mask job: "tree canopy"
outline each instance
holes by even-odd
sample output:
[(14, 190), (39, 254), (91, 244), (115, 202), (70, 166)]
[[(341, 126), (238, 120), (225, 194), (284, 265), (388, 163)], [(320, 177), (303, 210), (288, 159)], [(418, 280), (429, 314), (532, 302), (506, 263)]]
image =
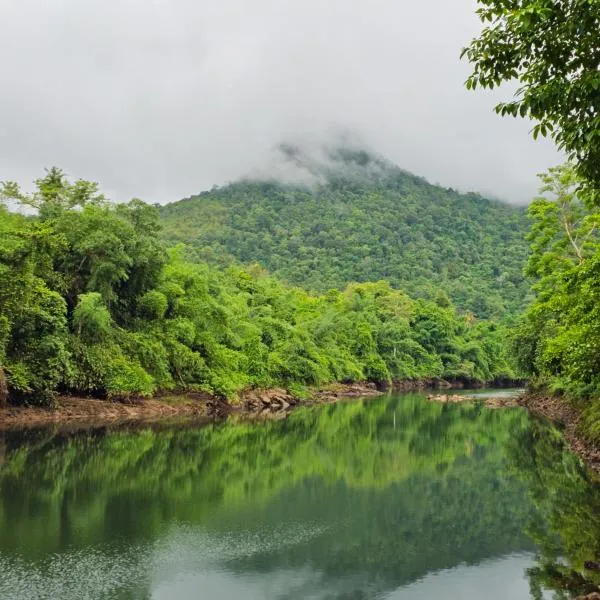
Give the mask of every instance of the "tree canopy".
[(358, 283), (317, 295), (286, 285), (257, 267), (218, 267), (185, 259), (189, 252), (183, 246), (167, 249), (161, 238), (158, 210), (138, 200), (114, 205), (98, 194), (96, 185), (82, 181), (71, 183), (60, 170), (53, 169), (37, 182), (34, 194), (23, 194), (15, 183), (3, 184), (3, 197), (37, 209), (36, 216), (16, 215), (0, 204), (0, 231), (7, 242), (0, 251), (0, 365), (13, 401), (51, 402), (58, 391), (104, 397), (147, 396), (159, 391), (202, 390), (234, 399), (244, 388), (283, 386), (297, 391), (331, 382), (368, 380), (381, 383), (407, 379), (438, 378), (484, 381), (515, 375), (507, 351), (505, 327), (457, 311), (444, 293), (436, 293), (434, 299), (413, 299), (385, 281)]
[(513, 99), (495, 107), (500, 114), (527, 117), (535, 121), (533, 137), (550, 135), (570, 159), (570, 163), (550, 170), (542, 176), (542, 196), (534, 200), (529, 209), (532, 226), (529, 237), (531, 251), (526, 274), (533, 279), (533, 298), (518, 327), (515, 350), (522, 369), (530, 374), (536, 384), (577, 400), (583, 413), (582, 433), (596, 442), (600, 442), (600, 314), (597, 309), (600, 296), (600, 247), (598, 234), (600, 195), (600, 2), (596, 0), (478, 0), (478, 14), (484, 26), (483, 31), (462, 53), (473, 64), (473, 71), (467, 82), (467, 88), (493, 88), (515, 79), (520, 85)]
[(328, 167), (310, 167), (319, 176), (313, 186), (286, 185), (275, 181), (242, 181), (162, 207), (161, 214), (165, 239), (171, 243), (184, 242), (193, 248), (192, 258), (220, 265), (259, 263), (277, 277), (316, 292), (343, 287), (353, 281), (363, 282), (384, 279), (413, 296), (434, 299), (442, 289), (460, 309), (472, 311), (478, 318), (507, 318), (523, 308), (528, 286), (522, 272), (527, 256), (525, 209), (432, 185), (371, 154), (338, 151)]
[(529, 236), (532, 250), (527, 267), (527, 274), (533, 278), (534, 299), (525, 313), (517, 330), (516, 352), (523, 370), (530, 373), (538, 384), (548, 384), (553, 391), (592, 401), (586, 408), (586, 434), (600, 441), (599, 416), (597, 399), (600, 395), (600, 314), (598, 310), (600, 295), (600, 238), (599, 234), (600, 214), (591, 204), (579, 177), (571, 165), (563, 165), (542, 176), (542, 195), (534, 200), (529, 209), (532, 226)]
[(521, 84), (512, 100), (498, 104), (495, 110), (503, 115), (528, 117), (536, 121), (533, 131), (533, 137), (550, 135), (574, 162), (584, 184), (589, 184), (596, 193), (600, 190), (600, 35), (600, 0), (479, 0), (477, 13), (485, 28), (461, 53), (473, 64), (473, 71), (466, 83), (468, 88), (495, 88), (504, 82), (517, 81)]

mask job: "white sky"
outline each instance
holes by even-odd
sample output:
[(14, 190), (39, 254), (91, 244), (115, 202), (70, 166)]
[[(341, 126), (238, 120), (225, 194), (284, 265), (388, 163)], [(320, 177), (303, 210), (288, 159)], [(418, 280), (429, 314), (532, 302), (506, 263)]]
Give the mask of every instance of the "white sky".
[(536, 173), (561, 161), (549, 142), (533, 142), (529, 135), (530, 123), (499, 117), (492, 111), (494, 100), (506, 96), (466, 91), (463, 85), (470, 67), (458, 60), (460, 50), (479, 30), (474, 0), (96, 0), (1, 0), (2, 34), (0, 38), (0, 179), (16, 179), (26, 186), (48, 166), (58, 165), (71, 175), (99, 181), (106, 192), (121, 201), (137, 196), (151, 202), (172, 201), (248, 174), (265, 171), (273, 161), (272, 148), (281, 141), (303, 139), (315, 144), (328, 141), (333, 131), (347, 131), (400, 166), (433, 181), (464, 190), (474, 190), (519, 203), (527, 202), (537, 189)]

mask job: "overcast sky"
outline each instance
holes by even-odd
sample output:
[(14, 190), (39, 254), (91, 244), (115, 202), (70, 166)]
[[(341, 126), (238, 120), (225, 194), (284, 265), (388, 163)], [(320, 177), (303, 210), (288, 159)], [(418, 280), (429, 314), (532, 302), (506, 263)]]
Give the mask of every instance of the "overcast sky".
[(460, 50), (480, 29), (470, 0), (1, 0), (0, 73), (0, 179), (15, 179), (26, 185), (51, 165), (62, 166), (71, 176), (95, 180), (115, 199), (126, 200), (133, 196), (161, 204), (246, 175), (268, 171), (273, 162), (273, 146), (287, 140), (327, 141), (334, 131), (348, 131), (400, 166), (444, 185), (483, 192), (515, 202), (527, 202), (537, 187), (536, 173), (560, 161), (550, 143), (530, 141), (530, 123), (496, 116), (492, 109), (496, 96), (463, 89), (469, 67), (458, 60)]

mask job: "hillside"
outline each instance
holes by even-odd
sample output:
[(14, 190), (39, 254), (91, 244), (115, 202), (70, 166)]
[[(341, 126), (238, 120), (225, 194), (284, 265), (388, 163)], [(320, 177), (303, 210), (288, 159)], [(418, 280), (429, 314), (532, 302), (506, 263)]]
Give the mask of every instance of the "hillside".
[(522, 306), (528, 288), (521, 271), (528, 251), (524, 238), (528, 225), (524, 209), (489, 200), (476, 194), (464, 194), (434, 185), (366, 152), (339, 150), (329, 153), (326, 164), (312, 163), (293, 149), (286, 149), (288, 157), (313, 177), (311, 185), (286, 184), (275, 181), (241, 181), (170, 204), (161, 209), (164, 235), (169, 242), (184, 242), (193, 247), (195, 258), (223, 265), (233, 261), (244, 263), (258, 262), (272, 273), (292, 283), (316, 291), (342, 287), (350, 281), (362, 282), (383, 279), (413, 295), (434, 298), (441, 286), (460, 308), (473, 311), (479, 318), (498, 317), (515, 312)]

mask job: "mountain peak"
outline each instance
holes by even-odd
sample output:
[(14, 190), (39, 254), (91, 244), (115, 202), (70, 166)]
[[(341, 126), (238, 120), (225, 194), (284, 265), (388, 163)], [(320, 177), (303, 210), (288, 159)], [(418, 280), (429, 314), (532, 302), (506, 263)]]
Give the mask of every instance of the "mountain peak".
[(344, 287), (348, 282), (384, 279), (413, 295), (427, 297), (437, 288), (443, 288), (458, 306), (481, 317), (502, 315), (506, 310), (513, 311), (522, 304), (527, 287), (522, 272), (527, 252), (524, 236), (528, 223), (523, 209), (430, 184), (424, 179), (406, 172), (369, 150), (343, 145), (324, 147), (308, 152), (302, 146), (287, 143), (279, 145), (281, 171), (275, 175), (249, 178), (161, 208), (165, 237), (174, 242), (184, 242), (192, 246), (202, 259), (224, 264), (234, 261), (248, 264), (258, 261), (272, 273), (290, 282), (317, 291)]
[(293, 184), (309, 187), (324, 185), (331, 182), (347, 181), (369, 183), (377, 183), (400, 174), (415, 177), (392, 163), (382, 156), (355, 141), (344, 139), (330, 143), (317, 145), (302, 142), (284, 141), (278, 144), (274, 149), (271, 160), (265, 167), (254, 170), (241, 180), (246, 181), (278, 181), (285, 184)]

